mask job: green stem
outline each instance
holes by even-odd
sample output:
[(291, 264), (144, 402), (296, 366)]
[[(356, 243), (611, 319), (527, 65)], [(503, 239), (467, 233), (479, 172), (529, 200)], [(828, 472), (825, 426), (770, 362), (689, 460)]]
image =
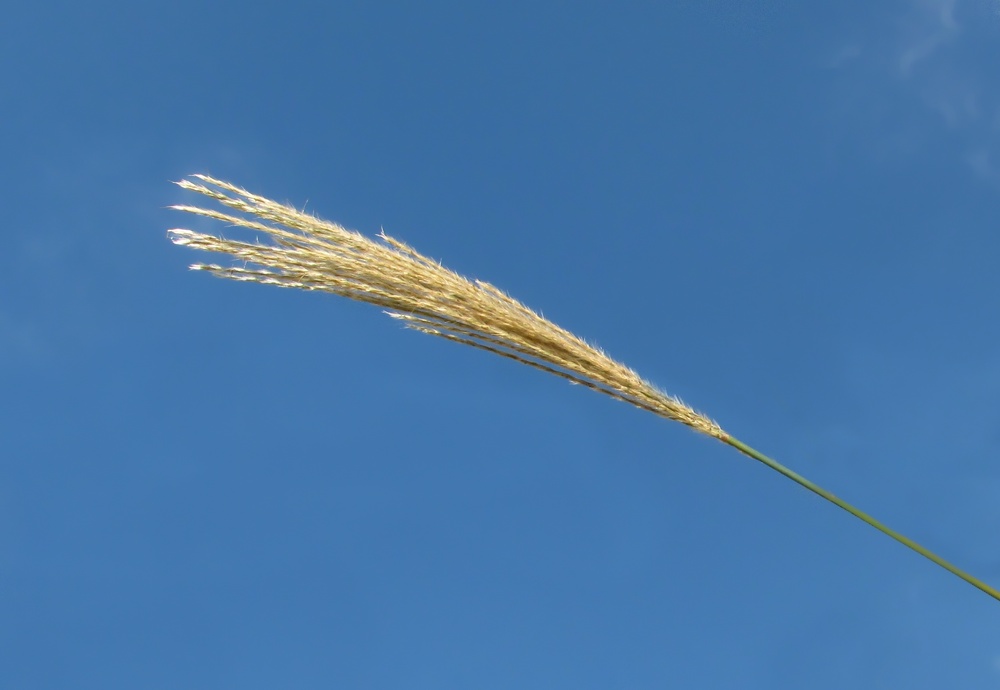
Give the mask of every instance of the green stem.
[(776, 461), (726, 434), (721, 440), (750, 457), (760, 462), (853, 515), (883, 533), (920, 554), (975, 587), (997, 600), (1000, 601), (1000, 591), (990, 586), (953, 565), (907, 537), (893, 530), (872, 517), (782, 465)]

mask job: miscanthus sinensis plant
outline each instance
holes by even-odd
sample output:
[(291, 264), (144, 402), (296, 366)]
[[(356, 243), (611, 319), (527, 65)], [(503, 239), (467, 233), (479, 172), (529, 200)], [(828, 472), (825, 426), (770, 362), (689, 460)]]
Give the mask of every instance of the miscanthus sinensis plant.
[(237, 265), (193, 264), (191, 268), (229, 279), (328, 292), (378, 306), (410, 328), (491, 352), (561, 377), (686, 426), (737, 449), (839, 507), (1000, 601), (1000, 592), (769, 457), (729, 435), (716, 422), (641, 378), (637, 373), (484, 281), (467, 279), (382, 232), (376, 240), (205, 175), (196, 175), (176, 184), (214, 200), (223, 208), (177, 205), (172, 208), (266, 234), (269, 244), (240, 241), (183, 229), (172, 229), (167, 232), (174, 244), (227, 255), (237, 260)]

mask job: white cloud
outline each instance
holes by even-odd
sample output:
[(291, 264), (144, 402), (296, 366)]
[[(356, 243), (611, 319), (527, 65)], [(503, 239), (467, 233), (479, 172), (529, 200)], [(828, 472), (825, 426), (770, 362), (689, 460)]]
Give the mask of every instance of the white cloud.
[(959, 26), (955, 19), (955, 9), (957, 0), (917, 0), (910, 16), (904, 19), (905, 32), (912, 34), (904, 44), (898, 58), (898, 65), (902, 74), (909, 75), (917, 64), (928, 59), (944, 45), (958, 36)]
[(828, 61), (829, 67), (849, 72), (848, 99), (865, 104), (879, 113), (880, 128), (889, 132), (905, 131), (909, 134), (902, 151), (918, 150), (935, 140), (946, 139), (956, 152), (956, 158), (965, 161), (977, 176), (1000, 183), (1000, 172), (995, 162), (1000, 160), (1000, 0), (907, 0), (898, 4), (896, 14), (871, 20), (877, 26), (857, 27), (867, 38), (863, 41), (847, 41)]

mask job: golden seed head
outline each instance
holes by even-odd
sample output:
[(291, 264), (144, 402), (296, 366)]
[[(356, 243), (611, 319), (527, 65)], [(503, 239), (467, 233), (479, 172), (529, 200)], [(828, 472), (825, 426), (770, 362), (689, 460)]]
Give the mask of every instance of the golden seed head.
[(329, 292), (382, 307), (410, 328), (489, 351), (548, 372), (691, 427), (721, 440), (726, 433), (713, 421), (642, 379), (632, 370), (607, 356), (604, 352), (548, 320), (487, 282), (470, 280), (446, 268), (398, 240), (381, 233), (377, 241), (343, 227), (251, 193), (231, 184), (201, 174), (194, 177), (177, 183), (180, 187), (206, 195), (237, 213), (184, 205), (172, 208), (262, 232), (270, 238), (271, 244), (248, 243), (181, 229), (167, 231), (174, 244), (229, 255), (244, 262), (243, 266), (224, 267), (216, 264), (195, 264), (190, 267), (230, 279)]

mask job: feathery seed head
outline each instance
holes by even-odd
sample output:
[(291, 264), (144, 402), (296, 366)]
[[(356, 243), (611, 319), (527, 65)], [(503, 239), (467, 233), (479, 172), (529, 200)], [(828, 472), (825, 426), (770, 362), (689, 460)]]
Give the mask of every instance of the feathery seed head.
[(203, 194), (236, 213), (179, 204), (172, 208), (262, 232), (270, 238), (271, 244), (249, 243), (181, 229), (167, 231), (174, 244), (230, 255), (245, 265), (225, 267), (217, 264), (194, 264), (190, 268), (237, 280), (329, 292), (385, 308), (388, 314), (413, 329), (485, 350), (554, 374), (723, 440), (728, 435), (713, 421), (642, 379), (638, 374), (580, 338), (554, 324), (487, 282), (468, 280), (398, 240), (380, 232), (378, 242), (343, 227), (251, 193), (232, 184), (202, 175), (176, 183), (182, 188)]

